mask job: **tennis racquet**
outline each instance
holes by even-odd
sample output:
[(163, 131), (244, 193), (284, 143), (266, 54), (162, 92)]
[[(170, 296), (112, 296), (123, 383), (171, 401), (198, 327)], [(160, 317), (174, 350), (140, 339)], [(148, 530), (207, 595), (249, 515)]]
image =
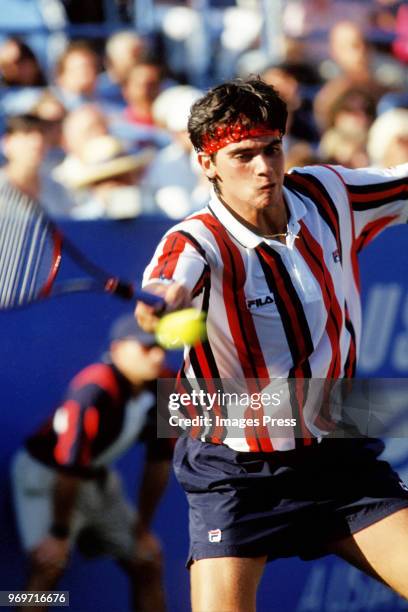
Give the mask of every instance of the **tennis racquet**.
[[(165, 305), (161, 297), (135, 288), (129, 283), (110, 275), (87, 258), (73, 243), (63, 236), (60, 230), (47, 216), (40, 204), (11, 185), (6, 183), (0, 189), (0, 310), (7, 310), (25, 306), (44, 298), (75, 292), (93, 291), (109, 293), (128, 300), (133, 299), (142, 301), (160, 311)], [(67, 257), (80, 269), (81, 276), (77, 278), (71, 277), (60, 279), (59, 275), (62, 261)]]

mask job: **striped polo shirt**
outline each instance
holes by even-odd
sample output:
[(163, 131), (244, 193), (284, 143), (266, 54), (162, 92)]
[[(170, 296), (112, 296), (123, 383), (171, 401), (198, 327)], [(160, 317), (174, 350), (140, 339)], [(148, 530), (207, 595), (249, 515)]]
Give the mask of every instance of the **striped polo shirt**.
[[(197, 427), (194, 434), (204, 441), (223, 443), (239, 451), (269, 451), (290, 449), (328, 433), (330, 419), (316, 409), (316, 396), (310, 397), (310, 379), (334, 380), (354, 377), (362, 329), (358, 252), (387, 227), (408, 221), (408, 163), (391, 169), (366, 169), (352, 170), (337, 166), (314, 166), (294, 169), (285, 176), (283, 194), (290, 214), (286, 244), (258, 235), (239, 222), (213, 194), (207, 207), (185, 219), (165, 234), (144, 274), (144, 287), (177, 281), (191, 289), (192, 305), (207, 312), (207, 340), (184, 350), (184, 362), (178, 375), (179, 387), (189, 391), (196, 379), (217, 379), (241, 381), (249, 393), (282, 387), (282, 379), (299, 379), (299, 388), (286, 390), (290, 395), (273, 415), (296, 416), (296, 426), (282, 437), (276, 436), (268, 424), (257, 427), (247, 426), (239, 437), (226, 424)], [(249, 407), (235, 405), (227, 416), (247, 416), (254, 411)], [(257, 411), (258, 416), (268, 413), (269, 407)], [(191, 405), (190, 415), (194, 416), (196, 407)], [(213, 407), (222, 414), (224, 406)]]

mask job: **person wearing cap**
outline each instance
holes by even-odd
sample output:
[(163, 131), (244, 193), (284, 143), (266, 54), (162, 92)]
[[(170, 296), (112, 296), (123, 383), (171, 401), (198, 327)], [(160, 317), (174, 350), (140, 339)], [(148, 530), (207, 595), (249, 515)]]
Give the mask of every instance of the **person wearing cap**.
[[(17, 523), (23, 547), (29, 557), (29, 574), (25, 589), (30, 590), (53, 590), (63, 574), (74, 545), (88, 557), (105, 554), (114, 558), (131, 579), (133, 610), (162, 612), (165, 608), (162, 581), (160, 544), (151, 530), (152, 518), (164, 491), (168, 478), (172, 448), (169, 440), (157, 440), (155, 420), (155, 381), (163, 369), (165, 352), (156, 345), (154, 336), (143, 331), (136, 323), (132, 315), (125, 315), (114, 322), (110, 333), (108, 354), (104, 360), (85, 367), (71, 381), (61, 403), (42, 426), (25, 440), (24, 448), (17, 451), (12, 463), (12, 480)], [(146, 454), (136, 510), (125, 500), (119, 476), (109, 465), (137, 441), (146, 444)]]

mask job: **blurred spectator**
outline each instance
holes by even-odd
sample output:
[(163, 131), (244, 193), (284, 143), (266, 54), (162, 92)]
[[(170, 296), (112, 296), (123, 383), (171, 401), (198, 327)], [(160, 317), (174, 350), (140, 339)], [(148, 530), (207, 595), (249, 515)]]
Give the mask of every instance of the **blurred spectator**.
[(128, 123), (144, 126), (153, 126), (155, 123), (153, 115), (153, 104), (160, 91), (162, 76), (162, 67), (159, 63), (152, 60), (141, 60), (135, 64), (128, 74), (123, 89), (123, 94), (128, 105), (124, 112), (124, 117)]
[(3, 143), (3, 148), (7, 163), (1, 170), (0, 182), (9, 182), (26, 195), (39, 201), (48, 214), (55, 217), (67, 215), (73, 204), (63, 187), (50, 178), (47, 173), (42, 170), (42, 164), (46, 154), (47, 144), (47, 123), (33, 115), (20, 115), (7, 118), (6, 124), (6, 132)]
[(349, 168), (367, 167), (369, 165), (366, 148), (367, 136), (361, 133), (347, 133), (335, 128), (331, 128), (324, 133), (321, 139), (319, 150), (320, 156), (323, 162), (333, 164), (339, 164)]
[(285, 155), (285, 171), (288, 172), (291, 168), (298, 167), (302, 167), (311, 165), (321, 163), (320, 157), (316, 153), (311, 145), (308, 142), (300, 141), (290, 147)]
[(46, 86), (46, 79), (37, 59), (35, 55), (28, 45), (16, 37), (10, 37), (0, 45), (0, 62), (1, 84), (8, 87), (42, 87)]
[(72, 217), (78, 219), (112, 218), (119, 219), (134, 218), (142, 212), (142, 205), (141, 196), (138, 184), (147, 165), (151, 162), (154, 152), (148, 149), (134, 153), (126, 150), (120, 141), (109, 135), (94, 137), (84, 145), (81, 160), (69, 180), (71, 189), (84, 190), (80, 203), (71, 213)]
[(122, 94), (121, 88), (125, 83), (128, 75), (135, 64), (146, 51), (146, 43), (135, 31), (121, 31), (112, 35), (107, 41), (105, 49), (105, 55), (106, 71), (99, 75), (97, 88), (98, 94), (102, 99), (117, 105), (125, 106), (125, 101)]
[(96, 92), (97, 80), (100, 69), (100, 60), (99, 56), (90, 43), (86, 41), (75, 41), (70, 43), (65, 51), (58, 60), (56, 66), (56, 85), (54, 92), (68, 110), (72, 110), (82, 104), (96, 100)]
[[(109, 351), (103, 361), (89, 365), (78, 373), (69, 386), (63, 400), (38, 431), (32, 433), (15, 455), (12, 466), (12, 477), (16, 515), (22, 544), (29, 558), (29, 576), (26, 586), (28, 590), (53, 590), (65, 571), (75, 544), (87, 558), (109, 555), (127, 573), (132, 589), (132, 610), (140, 612), (164, 612), (165, 606), (162, 578), (162, 559), (160, 543), (152, 531), (152, 519), (163, 494), (169, 477), (172, 445), (170, 440), (156, 438), (156, 380), (163, 372), (165, 352), (157, 345), (153, 335), (143, 332), (129, 313), (114, 321), (110, 334)], [(138, 494), (138, 508), (131, 505), (124, 494), (120, 475), (110, 464), (136, 443), (144, 443), (146, 450)]]
[(27, 113), (31, 107), (37, 100), (42, 90), (46, 85), (46, 79), (42, 69), (34, 53), (28, 45), (16, 37), (10, 37), (0, 45), (0, 109), (4, 115)]
[(172, 143), (158, 153), (147, 171), (143, 184), (146, 199), (154, 198), (149, 207), (153, 211), (157, 208), (171, 218), (181, 218), (204, 205), (209, 196), (208, 183), (199, 169), (194, 162), (195, 156), (187, 130), (187, 122), (191, 106), (202, 94), (201, 90), (188, 86), (176, 86), (167, 89), (159, 95), (153, 106), (153, 112), (156, 122), (162, 125), (171, 133)]
[(70, 112), (65, 119), (62, 126), (63, 134), (63, 147), (66, 153), (66, 157), (62, 163), (56, 167), (53, 173), (53, 178), (69, 189), (71, 188), (70, 180), (81, 165), (84, 147), (89, 140), (95, 137), (108, 134), (108, 125), (106, 117), (100, 108), (96, 105), (86, 104)]
[(47, 151), (43, 166), (44, 170), (51, 172), (56, 166), (62, 162), (65, 156), (62, 146), (62, 124), (66, 114), (65, 106), (56, 98), (50, 90), (45, 90), (35, 105), (30, 110), (30, 112), (46, 122), (47, 128), (45, 133), (47, 141)]
[(330, 53), (331, 59), (322, 64), (322, 70), (324, 78), (333, 79), (339, 76), (344, 76), (359, 83), (365, 82), (376, 88), (378, 94), (384, 93), (387, 88), (397, 87), (406, 83), (406, 74), (401, 65), (389, 55), (377, 52), (368, 42), (363, 30), (353, 21), (340, 21), (333, 26), (329, 33)]
[(275, 87), (287, 104), (288, 108), (288, 113), (287, 134), (291, 139), (298, 140), (304, 140), (312, 143), (317, 144), (319, 139), (319, 133), (314, 120), (313, 111), (313, 106), (310, 100), (302, 97), (301, 86), (298, 74), (302, 67), (288, 62), (283, 62), (276, 65), (270, 66), (264, 70), (261, 76), (267, 83)]
[(339, 128), (346, 132), (362, 131), (366, 133), (376, 115), (376, 96), (369, 86), (364, 84), (360, 85), (347, 81), (337, 82), (337, 86), (332, 88), (331, 95), (324, 95), (324, 87), (315, 98), (314, 109), (316, 121), (322, 131), (332, 127)]
[(322, 103), (328, 102), (319, 97), (320, 106), (317, 110), (317, 116), (325, 128), (320, 145), (320, 154), (327, 161), (331, 163), (338, 163), (350, 168), (363, 167), (367, 165), (368, 161), (366, 150), (368, 131), (376, 116), (376, 101), (368, 87), (353, 85), (346, 89), (326, 108), (322, 108)]
[(306, 38), (308, 54), (316, 61), (326, 58), (329, 50), (325, 33), (337, 23), (350, 17), (350, 12), (352, 8), (352, 18), (357, 27), (362, 27), (367, 24), (372, 11), (371, 2), (350, 2), (350, 0), (286, 0), (283, 15), (283, 24), (286, 35), (295, 38)]
[(388, 111), (378, 117), (371, 127), (369, 132), (368, 143), (368, 152), (372, 165), (379, 167), (388, 167), (408, 162), (408, 109), (396, 108)]

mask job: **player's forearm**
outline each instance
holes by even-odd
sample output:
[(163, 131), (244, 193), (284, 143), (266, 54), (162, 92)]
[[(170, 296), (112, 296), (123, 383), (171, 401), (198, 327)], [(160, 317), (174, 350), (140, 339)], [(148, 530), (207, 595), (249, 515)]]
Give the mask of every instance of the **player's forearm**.
[(65, 530), (68, 534), (71, 524), (72, 516), (81, 480), (78, 477), (64, 474), (58, 474), (55, 482), (53, 494), (53, 516), (52, 531), (56, 532), (52, 535), (63, 537)]
[(146, 462), (138, 497), (138, 516), (137, 529), (149, 529), (158, 505), (164, 493), (169, 478), (170, 468), (170, 461), (166, 460), (164, 461), (148, 461)]

